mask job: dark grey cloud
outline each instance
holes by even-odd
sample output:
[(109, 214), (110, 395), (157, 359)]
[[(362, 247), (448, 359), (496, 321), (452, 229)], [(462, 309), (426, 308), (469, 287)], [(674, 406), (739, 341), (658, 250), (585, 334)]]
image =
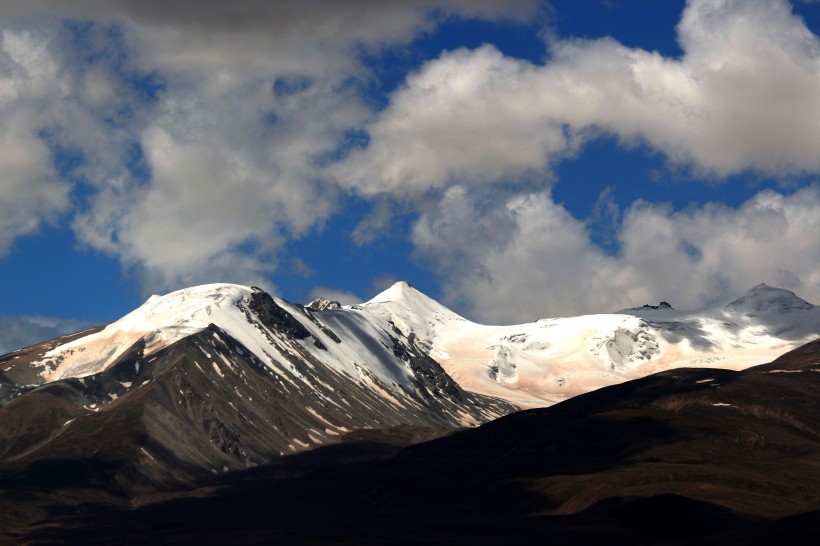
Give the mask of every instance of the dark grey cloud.
[(323, 36), (338, 39), (343, 32), (353, 39), (371, 43), (392, 42), (410, 38), (434, 9), (443, 16), (450, 15), (494, 19), (522, 19), (533, 15), (538, 9), (538, 2), (531, 0), (395, 0), (380, 2), (365, 0), (303, 0), (298, 2), (269, 0), (110, 0), (74, 0), (70, 2), (55, 0), (13, 0), (4, 2), (0, 9), (0, 17), (67, 17), (99, 20), (124, 19), (142, 25), (190, 30), (198, 29), (211, 33), (271, 33), (291, 39), (298, 35)]

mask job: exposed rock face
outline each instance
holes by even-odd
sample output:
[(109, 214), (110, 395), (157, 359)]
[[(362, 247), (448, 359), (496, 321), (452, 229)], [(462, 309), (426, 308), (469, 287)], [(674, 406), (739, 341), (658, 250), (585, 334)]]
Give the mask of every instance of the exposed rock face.
[(57, 347), (92, 334), (100, 332), (104, 327), (100, 326), (95, 328), (57, 338), (21, 349), (17, 351), (0, 356), (0, 407), (7, 402), (43, 383), (42, 372), (46, 354)]
[(259, 318), (263, 325), (274, 331), (282, 333), (290, 339), (304, 339), (312, 336), (308, 330), (297, 320), (293, 316), (276, 304), (273, 298), (268, 294), (260, 289), (255, 288), (250, 298), (248, 309)]
[(404, 283), (399, 283), (360, 306), (339, 307), (320, 302), (311, 308), (293, 304), (254, 288), (235, 285), (205, 285), (150, 298), (143, 306), (110, 325), (48, 342), (0, 357), (0, 475), (4, 468), (26, 469), (57, 460), (93, 464), (100, 481), (130, 490), (183, 486), (210, 475), (257, 465), (291, 454), (339, 442), (353, 432), (407, 429), (453, 430), (477, 425), (523, 407), (542, 406), (665, 368), (715, 366), (738, 369), (765, 362), (758, 354), (781, 354), (792, 342), (820, 329), (820, 310), (786, 291), (758, 285), (740, 299), (697, 316), (662, 308), (630, 313), (547, 319), (522, 325), (488, 326), (473, 324)]
[(644, 304), (642, 307), (632, 308), (635, 310), (675, 310), (667, 301), (662, 301), (657, 305)]
[[(161, 333), (155, 329), (121, 351), (114, 363), (97, 365), (98, 372), (76, 376), (72, 370), (87, 370), (81, 344), (61, 354), (59, 341), (4, 357), (0, 364), (0, 472), (46, 464), (89, 464), (94, 479), (128, 492), (184, 487), (210, 476), (262, 464), (285, 455), (339, 442), (352, 431), (414, 427), (420, 429), (452, 430), (475, 425), (516, 410), (511, 404), (462, 390), (414, 341), (365, 316), (326, 309), (320, 318), (314, 311), (277, 300), (257, 288), (238, 301), (216, 298), (222, 307), (205, 307), (202, 313), (228, 325), (254, 346), (249, 348), (215, 323), (157, 350), (147, 349)], [(63, 378), (44, 382), (45, 374), (60, 372)], [(64, 359), (44, 368), (38, 362)]]
[(329, 300), (322, 298), (317, 298), (310, 302), (306, 307), (312, 310), (319, 311), (330, 309), (339, 309), (343, 306), (337, 301)]
[(614, 332), (613, 336), (604, 343), (610, 362), (610, 369), (614, 370), (636, 362), (647, 361), (660, 352), (658, 342), (651, 330), (645, 323), (641, 323), (634, 331), (619, 328)]
[[(703, 544), (814, 544), (820, 516), (820, 339), (765, 365), (742, 371), (691, 368), (668, 371), (603, 389), (548, 408), (522, 411), (476, 428), (401, 450), (373, 446), (371, 439), (281, 459), (281, 463), (224, 476), (217, 487), (148, 500), (137, 508), (108, 500), (69, 511), (70, 495), (47, 499), (45, 522), (7, 533), (22, 543), (115, 543), (138, 544), (172, 540), (177, 544), (240, 543), (382, 544), (396, 542), (477, 544), (544, 543), (612, 545)], [(16, 505), (3, 500), (0, 490), (0, 523)], [(29, 509), (45, 502), (34, 495), (25, 500)]]

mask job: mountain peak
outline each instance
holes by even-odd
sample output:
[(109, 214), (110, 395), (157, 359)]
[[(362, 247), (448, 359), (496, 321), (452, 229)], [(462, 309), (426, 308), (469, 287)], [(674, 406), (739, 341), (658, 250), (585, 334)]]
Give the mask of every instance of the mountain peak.
[(243, 334), (246, 329), (247, 320), (238, 305), (251, 298), (253, 294), (263, 292), (260, 288), (224, 283), (214, 283), (185, 288), (162, 295), (152, 295), (139, 307), (101, 330), (60, 346), (44, 356), (50, 363), (43, 372), (43, 377), (50, 381), (68, 377), (81, 377), (98, 373), (106, 369), (134, 344), (141, 340), (144, 344), (146, 354), (152, 353), (206, 328), (213, 323), (241, 341), (245, 341)]
[(399, 281), (394, 284), (368, 301), (364, 305), (370, 309), (387, 306), (395, 309), (402, 308), (418, 317), (430, 318), (436, 316), (440, 319), (465, 320), (459, 315), (422, 292), (406, 281)]
[(316, 311), (321, 311), (331, 309), (339, 309), (342, 307), (340, 302), (334, 300), (330, 300), (320, 297), (313, 300), (305, 306), (310, 309)]
[(744, 295), (725, 306), (724, 311), (743, 313), (749, 315), (753, 315), (763, 312), (774, 312), (783, 313), (798, 310), (811, 310), (814, 305), (800, 298), (791, 291), (785, 289), (774, 287), (761, 283), (749, 289)]
[(393, 302), (405, 300), (409, 298), (416, 298), (420, 297), (428, 299), (432, 299), (427, 296), (413, 287), (408, 281), (398, 281), (385, 290), (375, 296), (366, 303)]
[(645, 311), (664, 310), (671, 311), (676, 310), (669, 303), (665, 301), (661, 301), (658, 305), (645, 304), (640, 307), (635, 307), (628, 310), (641, 311)]
[(415, 288), (409, 283), (405, 281), (398, 281), (363, 305), (367, 310), (388, 321), (405, 335), (413, 334), (420, 342), (430, 344), (435, 336), (435, 330), (438, 325), (454, 321), (465, 321), (459, 315)]

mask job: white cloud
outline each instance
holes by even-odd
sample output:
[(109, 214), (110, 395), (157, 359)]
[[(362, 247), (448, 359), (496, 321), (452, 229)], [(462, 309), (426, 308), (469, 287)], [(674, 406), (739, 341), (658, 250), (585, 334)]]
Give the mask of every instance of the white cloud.
[[(116, 114), (132, 101), (134, 93), (125, 83), (113, 79), (109, 69), (112, 59), (100, 60), (95, 66), (72, 57), (66, 44), (67, 37), (58, 25), (43, 24), (35, 30), (17, 27), (0, 28), (0, 156), (0, 169), (3, 177), (0, 186), (0, 253), (7, 251), (14, 239), (35, 232), (43, 222), (56, 222), (71, 214), (77, 203), (75, 197), (79, 179), (98, 187), (115, 187), (121, 185), (125, 168), (122, 162), (123, 150), (133, 139), (133, 132), (140, 129), (140, 119), (133, 108), (130, 115), (133, 128), (124, 128)], [(84, 161), (73, 161), (70, 156), (82, 157)]]
[(482, 321), (503, 323), (553, 316), (612, 311), (626, 307), (668, 300), (679, 309), (692, 309), (729, 297), (761, 282), (792, 289), (810, 301), (820, 302), (820, 197), (820, 187), (814, 185), (787, 196), (769, 190), (761, 192), (735, 210), (711, 203), (696, 209), (674, 212), (664, 205), (635, 202), (624, 214), (623, 226), (617, 234), (623, 248), (617, 256), (607, 255), (589, 239), (584, 223), (575, 219), (545, 192), (514, 195), (491, 207), (458, 186), (447, 191), (438, 209), (422, 215), (414, 229), (413, 238), (419, 256), (430, 261), (438, 271), (446, 301), (465, 310), (469, 316)]
[[(692, 279), (678, 305), (695, 305), (718, 294), (766, 280), (818, 294), (816, 236), (800, 225), (816, 228), (816, 189), (791, 197), (763, 194), (737, 211), (716, 206), (674, 214), (657, 205), (637, 204), (624, 213), (621, 257), (608, 257), (590, 242), (584, 227), (541, 191), (500, 199), (492, 182), (525, 180), (544, 185), (553, 163), (576, 154), (585, 141), (602, 131), (655, 147), (674, 161), (722, 176), (749, 168), (775, 174), (820, 170), (819, 42), (781, 1), (691, 0), (677, 30), (686, 55), (674, 60), (608, 40), (552, 43), (550, 60), (543, 66), (508, 58), (490, 46), (446, 53), (409, 78), (384, 111), (376, 115), (348, 83), (372, 77), (355, 57), (357, 49), (402, 43), (437, 24), (427, 16), (430, 8), (482, 18), (524, 18), (533, 11), (535, 2), (466, 1), (379, 2), (237, 2), (94, 0), (63, 2), (30, 0), (4, 3), (0, 83), (0, 252), (45, 221), (69, 216), (81, 242), (115, 256), (142, 276), (147, 290), (165, 290), (192, 283), (221, 280), (265, 285), (283, 242), (309, 234), (333, 213), (346, 188), (382, 197), (372, 216), (355, 229), (356, 240), (364, 244), (389, 225), (392, 212), (414, 205), (426, 210), (420, 194), (437, 187), (446, 195), (439, 208), (422, 215), (412, 235), (420, 255), (440, 268), (446, 293), (483, 317), (504, 320), (520, 311), (536, 315), (608, 309), (660, 299)], [(104, 55), (93, 62), (70, 56), (74, 43), (61, 33), (61, 16), (118, 23), (123, 39), (117, 47), (105, 46), (107, 31), (93, 35)], [(166, 85), (156, 102), (140, 101), (124, 70), (156, 72)], [(340, 165), (326, 162), (351, 129), (367, 126), (371, 144)], [(49, 146), (73, 147), (87, 160), (67, 179), (58, 178)], [(151, 174), (146, 181), (130, 175), (122, 157), (132, 144), (139, 142)], [(781, 231), (790, 243), (779, 248), (754, 226)], [(274, 83), (282, 79), (305, 83), (276, 94)], [(90, 196), (79, 202), (78, 183)], [(554, 289), (544, 290), (546, 272)], [(720, 233), (699, 232), (705, 225)]]
[(16, 33), (4, 31), (0, 53), (0, 117), (4, 121), (0, 126), (0, 170), (3, 178), (0, 187), (0, 254), (5, 253), (16, 236), (34, 232), (43, 221), (52, 220), (68, 208), (69, 185), (58, 180), (51, 164), (51, 155), (47, 146), (38, 135), (38, 109), (41, 102), (59, 92), (62, 83), (50, 54), (47, 42), (40, 37), (29, 33)]
[(393, 94), (390, 105), (367, 127), (372, 139), (368, 148), (353, 154), (339, 172), (346, 185), (366, 194), (391, 192), (411, 195), (455, 182), (472, 184), (549, 175), (551, 163), (573, 154), (584, 141), (602, 131), (613, 134), (626, 142), (643, 142), (663, 152), (672, 161), (720, 177), (750, 169), (777, 176), (820, 170), (820, 41), (791, 11), (786, 1), (694, 0), (688, 2), (677, 31), (684, 54), (681, 59), (666, 58), (657, 53), (623, 46), (612, 39), (559, 41), (551, 44), (551, 58), (542, 66), (504, 56), (492, 46), (449, 52), (424, 66)]
[[(222, 280), (262, 284), (277, 264), (277, 252), (285, 240), (300, 237), (320, 225), (337, 208), (340, 191), (323, 167), (351, 129), (360, 127), (373, 114), (350, 82), (372, 77), (358, 59), (359, 49), (402, 43), (435, 26), (445, 16), (522, 19), (538, 9), (535, 1), (422, 0), (383, 3), (310, 0), (297, 4), (240, 0), (236, 2), (97, 0), (5, 2), (0, 11), (4, 33), (0, 73), (0, 162), (5, 177), (0, 193), (0, 253), (17, 237), (33, 232), (41, 222), (69, 216), (81, 243), (113, 255), (143, 278), (146, 291), (166, 290), (195, 282)], [(144, 152), (149, 175), (146, 180), (130, 172), (125, 158), (136, 142)], [(132, 80), (151, 73), (165, 85), (155, 102), (137, 97), (146, 90)], [(69, 172), (56, 172), (51, 159), (57, 147), (84, 158)], [(95, 24), (62, 25), (65, 18)], [(280, 82), (298, 82), (280, 92)], [(42, 138), (41, 129), (49, 130), (49, 139)]]
[(6, 116), (7, 121), (0, 130), (0, 170), (3, 174), (3, 179), (0, 185), (0, 255), (5, 254), (15, 237), (35, 232), (42, 222), (52, 220), (69, 207), (69, 185), (59, 182), (49, 165), (50, 159), (48, 150), (39, 139), (32, 135), (25, 128), (26, 123), (11, 118), (17, 116)]
[(389, 192), (412, 194), (433, 187), (442, 187), (454, 181), (468, 181), (474, 184), (506, 178), (520, 179), (542, 174), (550, 159), (565, 155), (576, 147), (577, 139), (565, 131), (561, 124), (533, 108), (529, 97), (523, 97), (515, 90), (529, 88), (537, 69), (527, 62), (506, 58), (489, 44), (474, 51), (458, 50), (429, 63), (418, 73), (409, 77), (405, 86), (393, 95), (390, 105), (368, 129), (372, 140), (366, 150), (353, 152), (349, 161), (339, 169), (342, 181), (366, 194)]
[(585, 232), (583, 224), (573, 219), (568, 212), (552, 201), (547, 193), (524, 194), (497, 201), (475, 200), (464, 187), (455, 186), (447, 191), (438, 209), (422, 215), (413, 230), (412, 239), (421, 258), (430, 261), (439, 274), (445, 302), (465, 310), (470, 318), (492, 323), (518, 321), (587, 310), (600, 297), (611, 298), (609, 286), (598, 294), (590, 292), (596, 273), (607, 267), (611, 261), (592, 245)]
[(257, 284), (277, 266), (276, 254), (286, 239), (302, 237), (329, 216), (338, 206), (340, 192), (325, 172), (320, 159), (344, 139), (344, 133), (369, 113), (353, 89), (338, 90), (338, 81), (317, 80), (303, 88), (277, 95), (272, 90), (273, 77), (250, 77), (225, 69), (207, 75), (191, 70), (169, 81), (169, 89), (156, 106), (156, 116), (139, 136), (151, 173), (150, 181), (125, 188), (105, 187), (92, 200), (93, 206), (73, 223), (84, 242), (118, 256), (123, 262), (140, 270), (148, 290), (157, 291), (214, 279)]
[(810, 300), (820, 302), (820, 242), (816, 235), (820, 230), (820, 187), (812, 186), (786, 196), (770, 190), (761, 192), (736, 209), (710, 203), (701, 208), (669, 214), (665, 206), (638, 202), (626, 212), (620, 234), (623, 247), (622, 265), (627, 266), (624, 280), (634, 286), (640, 285), (656, 299), (666, 291), (675, 291), (682, 307), (694, 307), (748, 288), (762, 282), (795, 290)]

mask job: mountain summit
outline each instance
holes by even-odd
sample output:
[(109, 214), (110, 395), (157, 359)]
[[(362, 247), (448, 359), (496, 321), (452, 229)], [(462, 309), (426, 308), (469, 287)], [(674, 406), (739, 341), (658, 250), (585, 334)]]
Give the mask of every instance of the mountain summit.
[(766, 285), (762, 283), (753, 287), (744, 295), (723, 307), (726, 312), (738, 313), (750, 316), (764, 316), (768, 314), (783, 314), (798, 311), (809, 311), (813, 309), (814, 305), (800, 298), (791, 291)]
[(460, 386), (469, 391), (506, 399), (521, 407), (545, 406), (605, 386), (675, 367), (717, 367), (738, 370), (771, 360), (787, 349), (795, 347), (820, 335), (820, 309), (785, 290), (759, 285), (728, 303), (693, 312), (678, 311), (666, 302), (623, 310), (617, 313), (542, 319), (534, 323), (495, 326), (478, 324), (467, 320), (405, 283), (397, 283), (362, 306), (387, 320), (405, 335), (412, 335)]
[(534, 323), (500, 326), (474, 324), (402, 281), (362, 304), (343, 306), (321, 301), (303, 307), (272, 296), (257, 288), (230, 284), (202, 285), (151, 298), (137, 309), (108, 326), (53, 340), (0, 357), (0, 460), (44, 461), (58, 456), (72, 461), (84, 453), (90, 457), (108, 445), (106, 464), (121, 485), (134, 488), (187, 483), (201, 475), (253, 466), (289, 454), (344, 441), (347, 436), (369, 430), (446, 431), (475, 426), (521, 408), (547, 406), (596, 389), (677, 367), (742, 369), (770, 360), (820, 334), (820, 310), (788, 291), (760, 285), (729, 303), (691, 314), (664, 308), (540, 320)]
[[(645, 420), (676, 412), (692, 423), (671, 436), (676, 443), (704, 426), (702, 406), (719, 418), (714, 433), (696, 447), (755, 443), (782, 430), (797, 439), (813, 434), (811, 416), (802, 422), (785, 403), (793, 386), (804, 401), (811, 399), (813, 387), (799, 375), (813, 375), (815, 350), (746, 376), (733, 372), (768, 361), (820, 334), (820, 310), (787, 291), (760, 285), (728, 303), (692, 313), (662, 308), (540, 320), (518, 325), (484, 325), (471, 322), (402, 281), (363, 304), (340, 306), (322, 300), (303, 307), (272, 296), (259, 288), (230, 284), (203, 285), (149, 298), (142, 306), (110, 325), (55, 339), (0, 357), (0, 526), (37, 521), (37, 513), (68, 514), (113, 502), (130, 506), (182, 491), (193, 500), (234, 478), (256, 488), (255, 471), (275, 475), (278, 504), (229, 502), (226, 506), (257, 509), (278, 514), (293, 501), (338, 507), (351, 502), (348, 491), (357, 491), (360, 476), (422, 453), (414, 475), (400, 469), (397, 482), (381, 473), (358, 501), (381, 507), (384, 499), (406, 499), (404, 492), (413, 490), (438, 521), (452, 517), (448, 497), (466, 514), (486, 479), (500, 479), (492, 494), (477, 495), (497, 510), (499, 495), (539, 465), (550, 468), (549, 502), (567, 512), (587, 507), (612, 485), (606, 480), (579, 485), (573, 476), (594, 471), (591, 466), (560, 467), (598, 452), (630, 469), (636, 464), (633, 450), (663, 438)], [(661, 484), (684, 463), (680, 476), (692, 476), (691, 452), (685, 449), (660, 471), (655, 461), (672, 453), (665, 444), (640, 456), (646, 463), (635, 476), (635, 487), (647, 487), (646, 472), (655, 472), (652, 483)], [(730, 467), (718, 465), (674, 491), (701, 493), (700, 484), (747, 465), (749, 450), (743, 444)], [(758, 496), (768, 482), (762, 470), (734, 477), (730, 483), (749, 483)], [(409, 450), (392, 459), (401, 447), (493, 421), (487, 426)], [(327, 497), (327, 462), (346, 469), (333, 497)], [(761, 406), (779, 428), (746, 433), (760, 424)], [(624, 419), (635, 419), (637, 407), (645, 415), (624, 429), (612, 421), (613, 409)], [(578, 411), (591, 403), (603, 417), (587, 423)], [(755, 385), (762, 376), (772, 404), (761, 405)], [(302, 483), (319, 484), (315, 497), (305, 493)], [(430, 475), (438, 488), (432, 498), (418, 492), (430, 490)], [(301, 508), (297, 511), (315, 527), (315, 516)], [(385, 516), (414, 513), (387, 507)], [(745, 378), (750, 378), (749, 388), (731, 390)], [(31, 501), (19, 511), (20, 491)], [(557, 404), (553, 409), (507, 413)], [(726, 430), (738, 433), (727, 443)], [(518, 501), (503, 505), (515, 511)]]
[(109, 445), (118, 482), (129, 487), (163, 487), (195, 481), (204, 473), (223, 472), (260, 464), (280, 456), (344, 440), (345, 435), (358, 430), (402, 428), (450, 430), (479, 424), (517, 409), (509, 403), (464, 391), (428, 354), (388, 322), (360, 308), (314, 310), (273, 297), (258, 288), (213, 283), (150, 298), (143, 306), (103, 329), (41, 345), (0, 358), (0, 439), (0, 459), (24, 456), (31, 462), (86, 451), (88, 457)]
[(405, 336), (411, 336), (429, 351), (433, 344), (438, 331), (447, 325), (467, 321), (465, 319), (415, 288), (411, 284), (401, 280), (362, 305), (367, 311), (387, 321), (394, 326)]

